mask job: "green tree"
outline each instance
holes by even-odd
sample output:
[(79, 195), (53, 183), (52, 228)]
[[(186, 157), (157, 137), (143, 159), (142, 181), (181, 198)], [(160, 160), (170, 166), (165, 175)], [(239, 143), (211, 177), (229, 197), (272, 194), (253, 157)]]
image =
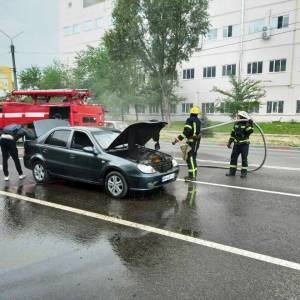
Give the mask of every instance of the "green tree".
[(44, 69), (43, 69), (39, 87), (42, 89), (54, 89), (67, 88), (71, 86), (72, 84), (72, 74), (71, 70), (70, 70), (63, 65), (55, 61), (52, 65), (48, 66)]
[(67, 88), (73, 85), (72, 71), (63, 65), (55, 61), (53, 64), (46, 67), (42, 70), (36, 66), (32, 66), (26, 69), (21, 72), (19, 77), (22, 88), (29, 89), (52, 89)]
[(42, 76), (42, 72), (39, 67), (35, 66), (32, 66), (20, 72), (19, 78), (21, 86), (24, 89), (36, 89), (40, 88), (40, 85)]
[(249, 78), (238, 78), (232, 75), (229, 80), (231, 85), (231, 90), (226, 91), (217, 87), (213, 87), (213, 91), (219, 93), (224, 97), (220, 99), (221, 103), (217, 108), (218, 111), (229, 113), (233, 118), (239, 110), (241, 110), (252, 113), (260, 104), (260, 99), (266, 95), (266, 92), (262, 86), (260, 81), (253, 80)]
[(140, 83), (144, 80), (141, 76), (138, 64), (129, 59), (126, 61), (120, 61), (119, 59), (111, 60), (105, 47), (89, 47), (87, 50), (80, 52), (76, 58), (76, 61), (74, 71), (74, 78), (77, 87), (90, 89), (96, 101), (104, 105), (111, 114), (124, 117), (126, 107), (130, 104), (134, 106), (137, 103), (141, 101), (142, 88), (140, 87)]
[(113, 18), (114, 28), (107, 33), (104, 37), (104, 41), (112, 60), (124, 61), (133, 60), (140, 64), (147, 77), (151, 82), (154, 77), (157, 81), (157, 94), (159, 95), (162, 109), (162, 116), (166, 121), (170, 121), (170, 98), (177, 83), (177, 74), (176, 67), (180, 62), (188, 60), (199, 41), (199, 36), (206, 33), (209, 24), (207, 10), (208, 4), (208, 0), (137, 0), (119, 0), (117, 3), (113, 12)]

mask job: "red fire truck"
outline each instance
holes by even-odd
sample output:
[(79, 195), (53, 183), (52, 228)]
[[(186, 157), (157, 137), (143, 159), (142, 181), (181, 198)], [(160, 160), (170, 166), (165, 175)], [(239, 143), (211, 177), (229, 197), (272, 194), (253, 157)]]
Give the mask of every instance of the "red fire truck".
[[(101, 105), (87, 103), (87, 98), (91, 96), (90, 92), (87, 90), (73, 89), (57, 89), (53, 90), (23, 90), (13, 91), (11, 96), (4, 101), (0, 103), (0, 129), (12, 123), (23, 124), (29, 124), (36, 120), (49, 119), (54, 118), (68, 120), (71, 126), (95, 126), (100, 127), (104, 125), (104, 109)], [(28, 98), (24, 101), (24, 97)]]

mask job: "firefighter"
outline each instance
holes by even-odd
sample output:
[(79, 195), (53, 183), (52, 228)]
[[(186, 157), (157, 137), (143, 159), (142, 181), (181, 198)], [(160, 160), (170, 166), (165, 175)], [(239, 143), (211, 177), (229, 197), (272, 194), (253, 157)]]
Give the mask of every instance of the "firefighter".
[(178, 135), (172, 144), (174, 145), (178, 142), (186, 138), (186, 144), (190, 147), (190, 151), (188, 152), (186, 161), (188, 168), (188, 176), (185, 177), (185, 180), (195, 180), (197, 176), (197, 163), (196, 161), (197, 153), (200, 143), (201, 135), (200, 130), (201, 132), (201, 122), (198, 116), (201, 112), (200, 108), (197, 106), (193, 106), (190, 111), (190, 117), (186, 121), (183, 130), (182, 134)]
[[(253, 132), (253, 122), (250, 118), (247, 112), (243, 111), (239, 111), (237, 114), (237, 122), (235, 122), (234, 126), (231, 132), (231, 135), (228, 142), (227, 147), (231, 149), (231, 144), (234, 143), (234, 144), (231, 156), (230, 167), (229, 171), (225, 176), (235, 176), (237, 168), (237, 163), (239, 155), (241, 154), (242, 160), (241, 178), (246, 178), (247, 174), (249, 145), (250, 144), (249, 137)], [(247, 119), (249, 121), (238, 121), (243, 119)]]
[(18, 154), (17, 146), (16, 141), (21, 138), (25, 136), (29, 139), (33, 139), (34, 137), (28, 130), (21, 125), (17, 124), (11, 124), (7, 126), (2, 130), (1, 139), (1, 148), (3, 163), (4, 180), (7, 181), (9, 180), (8, 164), (8, 160), (10, 155), (14, 161), (17, 170), (19, 174), (19, 179), (24, 179), (25, 175), (23, 174)]

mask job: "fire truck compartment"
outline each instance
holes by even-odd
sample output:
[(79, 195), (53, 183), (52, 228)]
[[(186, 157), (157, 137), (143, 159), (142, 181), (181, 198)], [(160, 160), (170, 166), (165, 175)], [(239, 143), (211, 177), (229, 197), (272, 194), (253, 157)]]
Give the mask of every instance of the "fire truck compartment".
[(49, 109), (49, 119), (59, 119), (68, 120), (70, 116), (70, 107), (68, 106), (51, 106)]

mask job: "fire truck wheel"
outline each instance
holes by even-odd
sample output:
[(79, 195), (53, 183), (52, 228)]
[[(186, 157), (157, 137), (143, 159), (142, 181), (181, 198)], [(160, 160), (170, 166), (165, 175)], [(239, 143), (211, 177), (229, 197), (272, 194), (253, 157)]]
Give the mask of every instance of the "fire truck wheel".
[(125, 197), (128, 191), (128, 186), (126, 181), (124, 177), (120, 172), (116, 171), (109, 172), (105, 179), (105, 188), (108, 194), (113, 197), (116, 198), (121, 198)]
[(41, 161), (35, 161), (33, 165), (33, 176), (36, 182), (39, 183), (45, 183), (49, 180), (49, 176), (46, 168), (44, 163)]

